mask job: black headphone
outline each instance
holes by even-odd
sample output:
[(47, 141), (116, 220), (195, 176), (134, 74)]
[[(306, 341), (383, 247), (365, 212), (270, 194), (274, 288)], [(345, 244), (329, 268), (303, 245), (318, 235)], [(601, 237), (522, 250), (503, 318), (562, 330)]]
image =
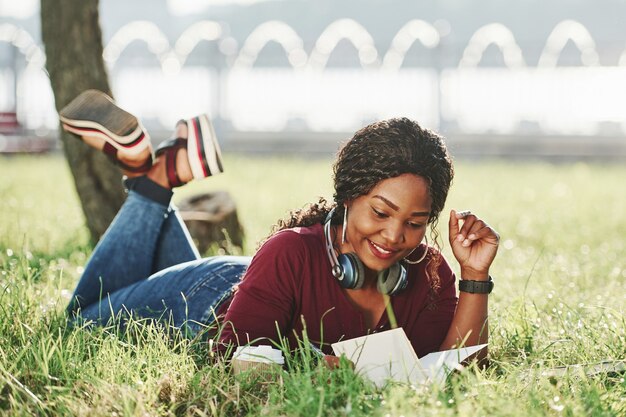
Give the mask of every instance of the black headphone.
[[(340, 254), (337, 258), (333, 247), (330, 230), (331, 226), (331, 220), (336, 208), (333, 208), (328, 214), (324, 222), (325, 245), (329, 260), (331, 265), (332, 273), (342, 287), (348, 289), (358, 289), (362, 287), (365, 279), (365, 268), (362, 262), (355, 253)], [(377, 288), (380, 293), (388, 295), (396, 295), (406, 288), (408, 283), (407, 272), (404, 266), (399, 263), (395, 263), (389, 268), (379, 272), (377, 278)]]

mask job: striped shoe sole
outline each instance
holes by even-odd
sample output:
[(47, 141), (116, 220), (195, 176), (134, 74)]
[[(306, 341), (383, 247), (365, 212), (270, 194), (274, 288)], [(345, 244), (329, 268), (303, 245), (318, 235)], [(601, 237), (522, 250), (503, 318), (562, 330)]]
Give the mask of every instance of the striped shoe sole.
[(73, 134), (80, 136), (88, 136), (100, 138), (113, 147), (119, 150), (123, 150), (127, 154), (132, 156), (137, 155), (149, 147), (151, 143), (149, 134), (141, 127), (135, 137), (130, 137), (126, 139), (128, 143), (121, 143), (117, 140), (109, 136), (103, 131), (97, 129), (76, 127), (69, 124), (65, 124), (64, 129)]
[(135, 141), (140, 136), (142, 129), (139, 122), (136, 117), (129, 113), (118, 107), (109, 96), (97, 90), (86, 90), (73, 100), (59, 112), (60, 120), (64, 123), (78, 129), (90, 129), (100, 131), (121, 145), (127, 145)]
[(210, 120), (207, 115), (202, 115), (193, 118), (187, 121), (188, 129), (188, 157), (194, 179), (199, 179), (218, 174), (224, 172), (222, 161), (221, 152), (214, 129)]

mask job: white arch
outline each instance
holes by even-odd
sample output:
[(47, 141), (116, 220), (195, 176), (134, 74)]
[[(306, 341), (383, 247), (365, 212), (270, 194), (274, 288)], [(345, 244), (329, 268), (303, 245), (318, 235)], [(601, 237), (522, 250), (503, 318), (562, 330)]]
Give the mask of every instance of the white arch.
[(477, 67), (485, 51), (489, 45), (494, 44), (498, 46), (503, 55), (505, 65), (510, 68), (517, 68), (526, 66), (525, 60), (512, 32), (505, 26), (499, 23), (492, 23), (479, 28), (471, 37), (464, 51), (463, 56), (458, 67)]
[(205, 20), (193, 24), (180, 35), (174, 47), (174, 51), (178, 57), (181, 66), (183, 66), (189, 55), (200, 41), (215, 41), (221, 39), (223, 33), (221, 25), (214, 21)]
[(42, 68), (45, 64), (46, 58), (43, 51), (35, 42), (28, 32), (19, 27), (9, 23), (0, 24), (0, 42), (6, 42), (10, 43), (18, 49), (25, 57), (27, 65), (30, 66)]
[(436, 47), (440, 41), (440, 37), (438, 32), (433, 25), (425, 21), (418, 19), (413, 19), (405, 24), (397, 33), (394, 37), (392, 41), (389, 49), (385, 55), (382, 67), (389, 69), (396, 70), (400, 68), (405, 58), (406, 54), (413, 44), (418, 40), (427, 48), (431, 49)]
[(556, 67), (559, 55), (570, 38), (581, 52), (581, 60), (584, 66), (593, 66), (598, 65), (599, 59), (596, 49), (596, 45), (589, 31), (579, 22), (572, 20), (564, 20), (557, 24), (548, 37), (538, 63), (538, 67), (545, 67), (552, 68)]
[(280, 44), (286, 52), (290, 64), (295, 68), (302, 67), (306, 61), (306, 54), (303, 48), (303, 41), (299, 35), (294, 31), (292, 27), (281, 21), (273, 20), (261, 24), (255, 28), (245, 41), (233, 65), (233, 69), (246, 69), (251, 68), (258, 57), (259, 53), (268, 42), (274, 41)]
[(158, 27), (154, 23), (146, 21), (135, 21), (125, 25), (116, 32), (105, 47), (102, 55), (109, 65), (113, 66), (118, 59), (125, 48), (131, 43), (136, 40), (144, 41), (148, 45), (148, 50), (158, 58), (164, 72), (173, 72), (180, 68), (180, 63), (171, 50), (168, 39)]
[(330, 24), (322, 33), (318, 39), (312, 52), (309, 58), (309, 67), (319, 70), (325, 69), (330, 55), (341, 39), (348, 39), (355, 47), (358, 51), (360, 63), (362, 67), (369, 66), (377, 62), (378, 54), (374, 44), (374, 40), (364, 27), (352, 19), (344, 18), (346, 19), (340, 19)]

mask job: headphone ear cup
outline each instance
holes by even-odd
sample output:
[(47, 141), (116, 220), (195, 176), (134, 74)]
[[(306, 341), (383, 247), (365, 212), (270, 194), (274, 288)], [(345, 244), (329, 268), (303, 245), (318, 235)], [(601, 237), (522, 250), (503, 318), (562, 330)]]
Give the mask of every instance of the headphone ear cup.
[(388, 295), (396, 295), (406, 288), (408, 282), (406, 269), (399, 263), (395, 263), (389, 268), (379, 272), (377, 278), (377, 288), (380, 293)]
[(343, 254), (338, 257), (338, 261), (342, 268), (344, 277), (340, 284), (343, 288), (352, 289), (358, 289), (362, 287), (365, 279), (365, 273), (363, 264), (357, 256), (353, 253), (346, 253), (348, 254)]

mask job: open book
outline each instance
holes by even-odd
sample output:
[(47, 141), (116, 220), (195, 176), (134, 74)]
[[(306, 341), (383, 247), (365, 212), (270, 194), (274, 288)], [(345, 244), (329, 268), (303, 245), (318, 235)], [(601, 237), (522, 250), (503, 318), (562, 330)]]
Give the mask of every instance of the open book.
[(486, 344), (432, 353), (427, 355), (420, 359), (418, 358), (402, 328), (397, 328), (392, 330), (343, 341), (332, 344), (332, 348), (337, 356), (344, 355), (355, 364), (356, 371), (372, 381), (379, 387), (383, 386), (388, 379), (412, 384), (439, 383), (444, 381), (449, 372), (459, 367), (462, 361), (487, 346)]

